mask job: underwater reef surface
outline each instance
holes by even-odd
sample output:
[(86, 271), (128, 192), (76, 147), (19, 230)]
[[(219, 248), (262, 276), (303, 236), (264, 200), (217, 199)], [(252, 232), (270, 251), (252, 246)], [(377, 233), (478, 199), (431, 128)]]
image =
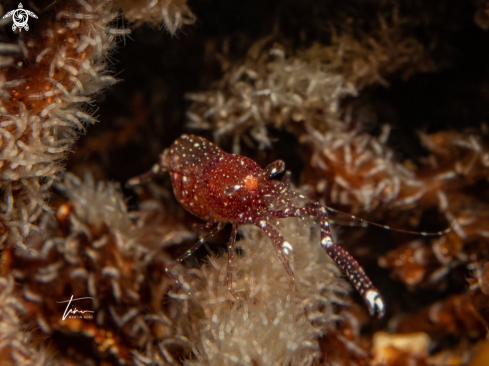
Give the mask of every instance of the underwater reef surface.
[[(489, 5), (488, 1), (346, 0), (342, 1), (106, 0), (56, 0), (49, 3), (34, 0), (22, 5), (38, 17), (28, 16), (28, 29), (12, 28), (25, 15), (16, 1), (1, 2), (0, 21), (0, 361), (1, 365), (429, 365), (489, 365), (489, 344), (486, 338), (489, 319), (489, 47)], [(174, 197), (168, 173), (129, 189), (126, 181), (152, 168), (165, 148), (184, 133), (204, 136), (225, 150), (252, 158), (264, 167), (277, 159), (284, 159), (295, 189), (314, 201), (349, 214), (330, 213), (332, 237), (359, 261), (384, 298), (387, 313), (381, 320), (370, 316), (364, 302), (320, 245), (319, 224), (310, 218), (288, 218), (272, 223), (295, 249), (288, 255), (295, 274), (295, 290), (290, 290), (290, 279), (267, 236), (259, 228), (241, 224), (235, 249), (233, 289), (240, 294), (240, 302), (226, 289), (227, 242), (232, 231), (227, 227), (174, 270), (182, 286), (176, 286), (164, 269), (211, 229), (184, 209)], [(389, 230), (357, 220), (352, 215), (393, 229)], [(423, 236), (420, 232), (436, 232), (452, 229), (439, 236)]]

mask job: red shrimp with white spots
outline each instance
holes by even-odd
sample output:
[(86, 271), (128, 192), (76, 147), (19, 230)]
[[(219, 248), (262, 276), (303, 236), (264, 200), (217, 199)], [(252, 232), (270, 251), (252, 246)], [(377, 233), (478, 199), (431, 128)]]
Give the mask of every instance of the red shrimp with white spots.
[(329, 226), (328, 208), (317, 203), (304, 207), (297, 206), (297, 202), (306, 198), (291, 189), (289, 182), (290, 175), (286, 174), (281, 182), (270, 179), (285, 170), (285, 163), (281, 160), (277, 160), (263, 169), (253, 160), (243, 156), (227, 153), (204, 138), (192, 135), (184, 135), (179, 138), (162, 154), (160, 163), (149, 173), (131, 180), (129, 184), (137, 184), (143, 178), (163, 170), (169, 171), (177, 200), (191, 213), (209, 222), (218, 224), (214, 229), (173, 262), (164, 270), (179, 284), (178, 279), (170, 272), (174, 267), (194, 253), (202, 244), (211, 238), (228, 223), (232, 223), (232, 232), (228, 245), (227, 286), (229, 291), (236, 299), (240, 299), (239, 294), (232, 289), (233, 273), (233, 254), (239, 224), (252, 224), (260, 228), (269, 238), (286, 271), (290, 275), (293, 288), (294, 274), (288, 260), (288, 255), (293, 248), (276, 229), (271, 223), (281, 218), (294, 217), (302, 218), (313, 216), (318, 217), (321, 239), (320, 244), (345, 274), (356, 289), (364, 299), (371, 314), (376, 314), (381, 318), (385, 312), (385, 306), (382, 297), (358, 262), (344, 249), (333, 241)]

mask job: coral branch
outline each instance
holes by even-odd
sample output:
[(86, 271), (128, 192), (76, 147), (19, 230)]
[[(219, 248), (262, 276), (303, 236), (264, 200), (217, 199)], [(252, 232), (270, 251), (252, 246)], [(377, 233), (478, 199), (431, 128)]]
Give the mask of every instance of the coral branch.
[(85, 130), (85, 126), (97, 121), (86, 108), (91, 101), (89, 96), (116, 82), (107, 69), (106, 57), (116, 44), (116, 36), (129, 34), (129, 30), (112, 28), (111, 24), (118, 17), (118, 13), (111, 10), (110, 3), (106, 2), (90, 4), (81, 2), (65, 2), (51, 18), (44, 18), (40, 29), (25, 36), (22, 42), (25, 46), (23, 60), (18, 62), (16, 66), (5, 67), (1, 71), (7, 95), (0, 100), (1, 111), (2, 161), (0, 169), (1, 187), (5, 204), (1, 205), (1, 214), (4, 230), (3, 240), (24, 247), (24, 239), (32, 230), (36, 230), (35, 223), (41, 212), (49, 210), (46, 200), (49, 196), (48, 190), (63, 169), (60, 163), (80, 132)]
[[(160, 251), (163, 247), (174, 244), (193, 236), (177, 223), (165, 217), (160, 205), (153, 201), (142, 202), (142, 211), (128, 213), (117, 185), (97, 183), (88, 175), (83, 183), (76, 177), (68, 175), (60, 187), (71, 200), (59, 207), (56, 223), (44, 214), (41, 228), (43, 232), (30, 240), (30, 253), (16, 251), (11, 248), (3, 253), (3, 273), (12, 273), (20, 287), (25, 303), (24, 324), (38, 327), (44, 336), (51, 336), (58, 331), (68, 334), (81, 336), (95, 348), (95, 355), (85, 355), (75, 345), (70, 354), (65, 353), (58, 355), (57, 359), (65, 358), (77, 362), (91, 358), (107, 358), (114, 357), (122, 364), (129, 362), (134, 358), (132, 350), (137, 351), (159, 340), (167, 340), (172, 335), (171, 324), (163, 314), (169, 311), (162, 301), (170, 280), (164, 274), (164, 264), (170, 260)], [(67, 304), (59, 302), (69, 300), (72, 295), (74, 299), (90, 297), (73, 305), (78, 309), (93, 311), (93, 317), (64, 316)], [(59, 344), (52, 347), (57, 350)], [(156, 351), (148, 348), (147, 352)]]
[[(225, 278), (227, 271), (227, 258), (210, 258), (207, 266), (189, 276), (180, 276), (192, 295), (189, 299), (183, 292), (172, 295), (189, 303), (189, 310), (181, 315), (187, 317), (187, 323), (199, 325), (188, 337), (196, 337), (195, 342), (199, 364), (224, 365), (229, 361), (235, 364), (309, 364), (320, 355), (317, 338), (333, 320), (332, 305), (342, 301), (346, 283), (338, 278), (337, 269), (319, 245), (318, 233), (311, 235), (311, 227), (306, 221), (287, 219), (279, 225), (281, 231), (294, 248), (288, 258), (294, 271), (297, 290), (290, 291), (290, 279), (267, 237), (259, 229), (249, 226), (242, 227), (244, 238), (236, 243), (241, 249), (243, 254), (234, 258), (235, 274), (232, 286), (242, 300), (237, 300), (231, 296), (225, 285)], [(202, 306), (203, 314), (197, 311)]]

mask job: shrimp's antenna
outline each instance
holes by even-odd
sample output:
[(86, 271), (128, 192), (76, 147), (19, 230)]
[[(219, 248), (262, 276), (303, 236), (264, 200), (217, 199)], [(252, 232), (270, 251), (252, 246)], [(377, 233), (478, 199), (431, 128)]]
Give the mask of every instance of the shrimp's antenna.
[(409, 234), (425, 236), (441, 236), (450, 233), (452, 230), (455, 220), (450, 224), (450, 226), (443, 230), (434, 232), (417, 231), (407, 230), (403, 229), (393, 228), (387, 225), (384, 225), (366, 220), (342, 211), (326, 206), (327, 210), (336, 213), (342, 214), (350, 217), (354, 219), (373, 226), (380, 227), (385, 229)]
[(164, 173), (167, 170), (164, 168), (159, 164), (154, 164), (152, 168), (148, 171), (142, 174), (135, 177), (131, 178), (127, 181), (126, 185), (130, 187), (142, 184), (151, 180), (157, 175)]

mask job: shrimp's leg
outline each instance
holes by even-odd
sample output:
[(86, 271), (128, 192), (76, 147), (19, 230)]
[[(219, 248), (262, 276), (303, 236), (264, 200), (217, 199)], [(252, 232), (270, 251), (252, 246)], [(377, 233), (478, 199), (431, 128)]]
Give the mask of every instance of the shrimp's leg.
[(182, 284), (175, 275), (172, 274), (171, 271), (178, 263), (180, 263), (189, 257), (203, 244), (210, 239), (218, 232), (224, 227), (225, 223), (219, 223), (211, 232), (203, 237), (189, 249), (184, 253), (176, 259), (165, 268), (165, 273), (174, 280), (176, 284), (182, 286)]
[(377, 313), (379, 318), (383, 317), (385, 313), (385, 305), (380, 294), (355, 258), (354, 258), (343, 248), (334, 242), (329, 227), (329, 221), (326, 207), (316, 203), (314, 206), (300, 208), (292, 207), (273, 213), (278, 218), (315, 216), (319, 218), (321, 235), (321, 244), (327, 253), (347, 276), (351, 283), (364, 299), (372, 315)]
[(281, 234), (270, 224), (267, 221), (258, 219), (253, 222), (255, 226), (261, 228), (270, 239), (272, 244), (288, 275), (292, 278), (290, 286), (291, 290), (293, 290), (295, 283), (295, 276), (287, 258), (288, 253), (293, 250), (291, 244), (285, 240)]
[(227, 287), (229, 292), (238, 300), (240, 300), (240, 297), (237, 292), (233, 290), (232, 286), (233, 280), (233, 265), (234, 245), (235, 245), (238, 228), (237, 224), (233, 222), (232, 232), (229, 240), (228, 247), (228, 253), (227, 276)]

